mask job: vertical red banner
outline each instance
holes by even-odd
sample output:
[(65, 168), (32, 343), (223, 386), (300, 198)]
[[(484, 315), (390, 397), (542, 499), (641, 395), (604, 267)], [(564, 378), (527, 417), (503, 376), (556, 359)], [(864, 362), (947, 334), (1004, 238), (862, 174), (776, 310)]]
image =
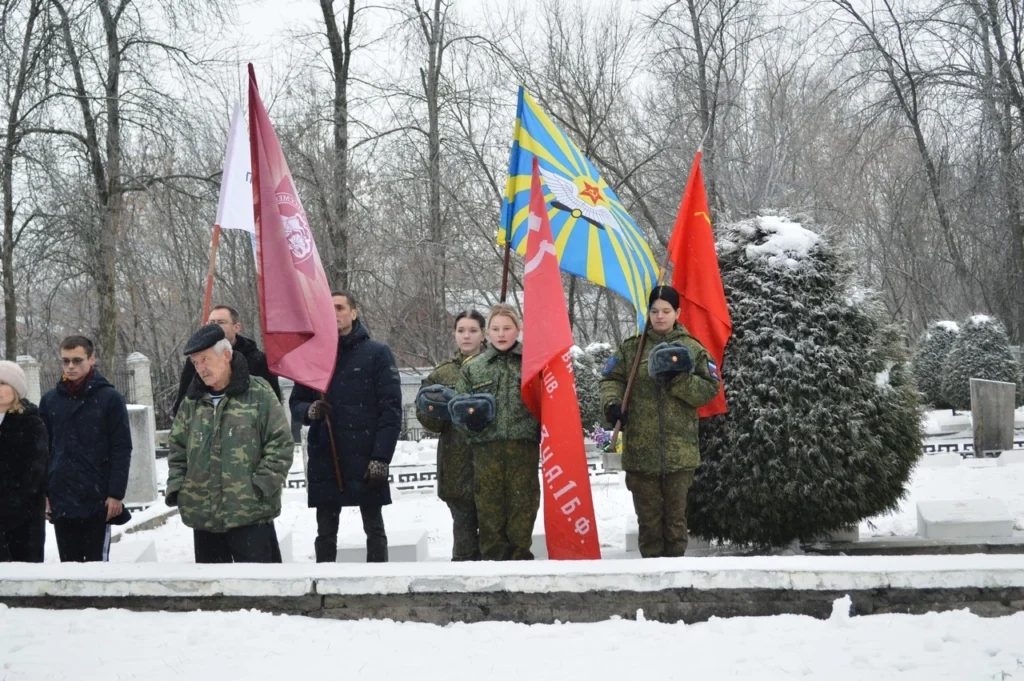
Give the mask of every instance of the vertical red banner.
[(573, 342), (557, 259), (540, 180), (537, 160), (534, 159), (524, 284), (524, 301), (522, 397), (541, 425), (541, 451), (544, 520), (548, 553), (550, 559), (599, 559), (601, 555), (578, 403), (573, 375), (571, 349)]

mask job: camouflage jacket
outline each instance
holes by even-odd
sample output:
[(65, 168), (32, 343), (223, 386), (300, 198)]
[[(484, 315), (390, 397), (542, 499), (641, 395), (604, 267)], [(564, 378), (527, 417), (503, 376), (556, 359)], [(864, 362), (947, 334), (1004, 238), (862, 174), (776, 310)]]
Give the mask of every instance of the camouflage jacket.
[(470, 444), (475, 445), (497, 441), (525, 440), (540, 443), (540, 429), (539, 424), (521, 398), (522, 344), (518, 342), (509, 350), (502, 353), (490, 346), (480, 354), (464, 363), (454, 391), (458, 394), (490, 393), (494, 396), (496, 404), (496, 417), (483, 431), (476, 433), (466, 430)]
[(194, 529), (215, 532), (223, 532), (234, 528), (271, 521), (280, 514), (282, 487), (292, 462), (294, 444), (283, 408), (268, 383), (260, 377), (250, 377), (244, 355), (233, 354), (231, 364), (231, 379), (220, 402), (215, 406), (200, 377), (195, 377), (177, 414), (169, 436), (168, 475), (166, 499), (169, 506), (178, 505), (184, 525)]
[[(677, 325), (665, 335), (649, 330), (627, 411), (628, 423), (624, 429), (622, 466), (625, 471), (647, 475), (658, 475), (696, 468), (700, 462), (697, 408), (709, 402), (717, 395), (719, 387), (717, 371), (704, 347), (681, 325)], [(635, 357), (640, 336), (627, 338), (603, 366), (600, 384), (603, 409), (612, 404), (621, 404), (629, 374)], [(649, 352), (662, 342), (682, 341), (693, 354), (694, 374), (680, 374), (664, 385), (650, 377), (647, 366)]]
[[(473, 463), (466, 430), (454, 426), (450, 421), (432, 417), (417, 409), (417, 419), (429, 431), (440, 434), (437, 453), (438, 496), (445, 501), (472, 501), (474, 493)], [(442, 385), (453, 389), (456, 385), (464, 362), (468, 360), (458, 351), (452, 358), (438, 365), (431, 374), (422, 381), (422, 386)]]

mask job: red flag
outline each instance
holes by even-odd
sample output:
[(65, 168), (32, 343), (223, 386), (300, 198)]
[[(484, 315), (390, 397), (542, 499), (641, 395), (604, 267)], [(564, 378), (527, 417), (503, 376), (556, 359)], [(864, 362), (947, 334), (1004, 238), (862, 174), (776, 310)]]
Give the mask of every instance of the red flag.
[(327, 390), (335, 366), (338, 338), (336, 322), (330, 288), (303, 208), (300, 202), (287, 164), (270, 120), (259, 96), (253, 68), (250, 63), (249, 101), (252, 180), (257, 247), (258, 286), (264, 345), (269, 369), (274, 373), (323, 392)]
[(523, 400), (541, 424), (541, 455), (544, 497), (544, 519), (548, 554), (550, 559), (600, 559), (600, 547), (594, 511), (580, 415), (573, 375), (571, 351), (573, 340), (549, 221), (539, 175), (537, 159), (534, 159), (524, 282), (523, 365), (521, 389)]
[[(720, 369), (724, 358), (724, 350), (732, 331), (731, 319), (726, 302), (718, 264), (700, 161), (702, 153), (697, 151), (681, 202), (669, 247), (670, 258), (674, 265), (672, 285), (680, 294), (681, 306), (679, 319), (693, 337), (700, 341), (710, 353), (715, 364), (712, 370), (721, 379)], [(720, 381), (720, 389), (716, 398), (699, 409), (698, 413), (701, 418), (725, 413), (727, 409), (723, 385)]]

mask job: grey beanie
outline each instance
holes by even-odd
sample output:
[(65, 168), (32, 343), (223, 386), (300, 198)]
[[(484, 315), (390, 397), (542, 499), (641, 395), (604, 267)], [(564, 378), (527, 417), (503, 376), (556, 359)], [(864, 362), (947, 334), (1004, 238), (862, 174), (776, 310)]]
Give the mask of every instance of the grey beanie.
[(28, 388), (26, 378), (23, 371), (19, 365), (11, 361), (0, 361), (0, 382), (11, 386), (17, 394), (18, 399), (23, 399), (27, 397)]

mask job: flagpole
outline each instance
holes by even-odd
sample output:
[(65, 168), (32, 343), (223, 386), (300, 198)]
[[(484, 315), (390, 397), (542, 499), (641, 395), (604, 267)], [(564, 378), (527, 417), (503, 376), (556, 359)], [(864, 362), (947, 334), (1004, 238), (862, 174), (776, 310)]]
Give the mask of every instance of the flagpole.
[(209, 318), (216, 261), (216, 253), (218, 248), (221, 229), (220, 224), (214, 224), (210, 257), (209, 261), (204, 301), (203, 313), (201, 321), (201, 325), (206, 323)]
[(510, 265), (511, 241), (507, 233), (503, 263), (503, 267), (500, 302), (505, 303), (507, 296), (507, 289)]
[[(647, 338), (646, 330), (650, 320), (649, 311), (637, 346), (637, 349), (628, 379), (620, 408), (623, 413), (627, 411), (636, 377), (641, 361)], [(666, 248), (666, 255), (660, 271), (657, 286), (662, 286), (665, 280), (668, 267), (670, 263), (670, 250)], [(615, 450), (622, 425), (621, 420), (616, 420), (609, 444), (611, 451)]]
[[(331, 420), (331, 416), (329, 413), (324, 420), (326, 425), (332, 457), (332, 460), (339, 492), (344, 494), (344, 489), (343, 476), (340, 468), (340, 464)], [(326, 393), (320, 392), (320, 399), (326, 401)]]

